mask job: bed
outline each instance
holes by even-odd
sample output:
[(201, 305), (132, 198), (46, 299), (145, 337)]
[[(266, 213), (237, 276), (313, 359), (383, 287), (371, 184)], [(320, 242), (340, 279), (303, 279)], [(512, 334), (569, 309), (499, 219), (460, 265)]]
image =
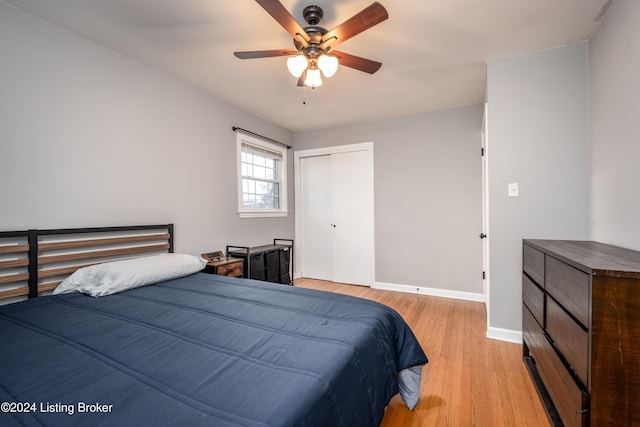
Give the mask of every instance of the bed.
[[(96, 297), (77, 292), (35, 297), (0, 307), (0, 425), (209, 426), (375, 426), (380, 424), (388, 401), (400, 391), (408, 406), (414, 406), (419, 392), (420, 370), (428, 360), (413, 334), (399, 314), (385, 305), (354, 297), (257, 281), (196, 272)], [(86, 283), (83, 272), (121, 262), (87, 265), (55, 285), (62, 289), (67, 282)], [(29, 252), (29, 246), (18, 243), (10, 246)], [(156, 258), (166, 264), (161, 255), (152, 254), (147, 260)], [(28, 281), (38, 289), (39, 279)], [(26, 269), (38, 273), (40, 267)], [(22, 274), (11, 272), (0, 277)]]

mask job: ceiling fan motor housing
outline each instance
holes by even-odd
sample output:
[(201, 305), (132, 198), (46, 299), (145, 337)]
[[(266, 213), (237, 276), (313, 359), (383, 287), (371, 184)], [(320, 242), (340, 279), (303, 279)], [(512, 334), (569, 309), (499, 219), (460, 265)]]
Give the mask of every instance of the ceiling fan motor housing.
[[(310, 39), (308, 42), (311, 47), (316, 47), (314, 48), (319, 49), (319, 45), (322, 41), (322, 37), (328, 32), (325, 28), (315, 25), (305, 26), (304, 29)], [(305, 46), (298, 40), (294, 38), (294, 45), (298, 51), (305, 49)]]
[(323, 17), (323, 9), (315, 5), (311, 5), (306, 7), (303, 11), (303, 16), (305, 20), (308, 24), (313, 26), (318, 24)]

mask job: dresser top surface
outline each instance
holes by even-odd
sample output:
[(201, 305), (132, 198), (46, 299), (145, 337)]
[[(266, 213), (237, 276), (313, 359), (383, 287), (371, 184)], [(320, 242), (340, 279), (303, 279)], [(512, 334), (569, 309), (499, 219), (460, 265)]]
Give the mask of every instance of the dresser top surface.
[(605, 244), (599, 242), (589, 241), (551, 240), (525, 239), (523, 243), (542, 251), (583, 271), (593, 275), (640, 278), (640, 252), (628, 249)]

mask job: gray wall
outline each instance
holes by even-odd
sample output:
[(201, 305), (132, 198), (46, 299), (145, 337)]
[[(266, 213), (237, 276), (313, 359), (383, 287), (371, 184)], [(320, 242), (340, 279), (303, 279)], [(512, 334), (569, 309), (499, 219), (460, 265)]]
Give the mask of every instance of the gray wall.
[[(0, 230), (121, 225), (174, 222), (176, 227), (176, 250), (192, 253), (221, 249), (227, 244), (255, 244), (269, 242), (274, 237), (294, 237), (294, 217), (266, 219), (239, 219), (237, 215), (236, 178), (236, 145), (232, 125), (244, 127), (290, 144), (293, 136), (289, 131), (262, 121), (246, 113), (205, 96), (191, 87), (0, 1), (0, 183)], [(293, 186), (291, 181), (289, 207), (293, 210)]]
[(591, 191), (591, 220), (590, 237), (595, 240), (640, 250), (640, 109), (638, 105), (640, 97), (640, 3), (636, 0), (618, 0), (613, 5), (591, 40), (589, 48), (590, 62), (590, 85)]
[(483, 292), (481, 279), (482, 263), (481, 240), (477, 237), (481, 230), (481, 162), (480, 155), (481, 139), (482, 105), (467, 107), (395, 118), (322, 130), (294, 133), (294, 145), (296, 150), (369, 142), (374, 142), (375, 254), (375, 281), (396, 285), (408, 285), (479, 294)]
[[(523, 238), (586, 239), (588, 234), (588, 166), (588, 43), (580, 43), (489, 63), (487, 81), (488, 121), (489, 222), (490, 274), (489, 328), (521, 331), (521, 276), (522, 260), (521, 243)], [(507, 198), (507, 185), (513, 182), (520, 183), (520, 198)]]

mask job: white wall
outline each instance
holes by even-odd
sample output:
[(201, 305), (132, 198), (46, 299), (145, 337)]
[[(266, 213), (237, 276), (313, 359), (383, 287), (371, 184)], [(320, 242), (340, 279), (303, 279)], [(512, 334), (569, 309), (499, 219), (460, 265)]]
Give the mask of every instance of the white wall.
[[(260, 120), (242, 111), (209, 98), (191, 87), (0, 1), (0, 230), (127, 225), (174, 222), (176, 229), (176, 250), (192, 253), (221, 249), (227, 244), (260, 244), (269, 242), (274, 237), (293, 237), (293, 213), (287, 218), (238, 220), (235, 173), (236, 144), (232, 126), (237, 125), (291, 144), (292, 136), (289, 131)], [(291, 184), (289, 206), (293, 211), (293, 188)]]
[(636, 0), (618, 0), (613, 5), (590, 41), (590, 78), (591, 198), (591, 212), (590, 237), (594, 240), (625, 247), (640, 250), (640, 81), (640, 3)]
[[(489, 214), (490, 277), (489, 335), (500, 330), (521, 331), (522, 238), (586, 239), (588, 234), (588, 166), (588, 44), (583, 42), (489, 63), (487, 76), (488, 126)], [(510, 199), (507, 195), (508, 183), (520, 183), (520, 197)]]
[(481, 241), (478, 237), (481, 230), (481, 139), (482, 105), (467, 107), (395, 118), (314, 131), (294, 133), (295, 150), (301, 150), (374, 141), (375, 253), (375, 280), (381, 284), (404, 285), (456, 292), (473, 294), (471, 298), (482, 296), (482, 262)]

